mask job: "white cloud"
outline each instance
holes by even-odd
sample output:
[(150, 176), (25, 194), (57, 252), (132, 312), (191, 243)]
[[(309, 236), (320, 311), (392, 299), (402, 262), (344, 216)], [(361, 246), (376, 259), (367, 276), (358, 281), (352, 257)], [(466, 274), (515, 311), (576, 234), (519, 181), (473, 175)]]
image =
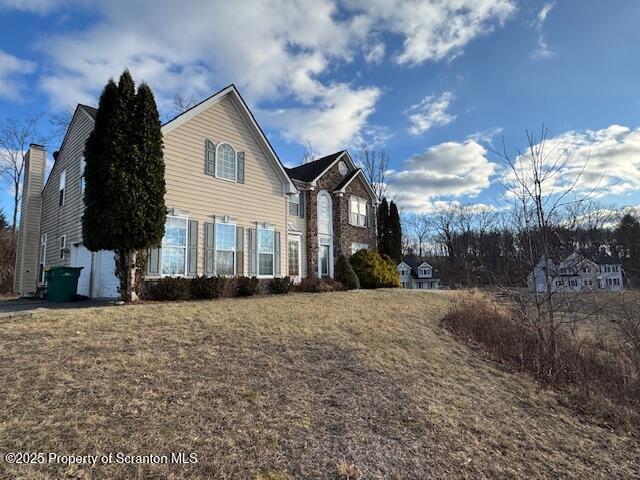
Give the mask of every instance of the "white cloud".
[[(618, 125), (612, 125), (607, 128), (599, 130), (571, 131), (547, 140), (545, 144), (546, 159), (545, 168), (550, 169), (561, 155), (560, 169), (547, 183), (546, 194), (559, 193), (565, 190), (579, 177), (573, 191), (580, 196), (594, 193), (600, 195), (623, 195), (640, 190), (640, 128), (634, 129)], [(503, 180), (506, 184), (514, 178), (512, 172), (506, 171)], [(525, 168), (524, 175), (532, 175)]]
[(372, 30), (387, 31), (397, 34), (404, 38), (403, 49), (396, 57), (396, 63), (414, 65), (429, 61), (436, 61), (457, 56), (468, 43), (476, 37), (491, 32), (496, 24), (501, 24), (514, 13), (516, 8), (514, 0), (389, 0), (346, 0), (347, 5), (363, 13), (370, 23)]
[(20, 84), (16, 77), (35, 72), (36, 64), (30, 61), (20, 59), (14, 56), (0, 50), (0, 96), (12, 100), (18, 100), (22, 89)]
[(14, 9), (16, 10), (33, 12), (43, 14), (61, 6), (65, 2), (61, 0), (0, 0), (0, 10), (5, 9)]
[(538, 34), (537, 43), (537, 49), (530, 55), (534, 59), (544, 59), (553, 56), (555, 52), (550, 48), (546, 41), (543, 31), (543, 25), (552, 9), (555, 7), (555, 1), (550, 3), (546, 3), (538, 13), (535, 21), (532, 22), (532, 26), (536, 29)]
[(310, 142), (315, 152), (320, 155), (331, 153), (348, 146), (359, 139), (367, 118), (372, 112), (380, 93), (379, 89), (374, 87), (359, 89), (352, 89), (342, 83), (328, 87), (322, 91), (313, 106), (309, 106), (302, 108), (293, 108), (263, 112), (269, 124), (279, 129), (286, 140), (303, 144)]
[(494, 127), (488, 129), (476, 132), (468, 136), (468, 138), (477, 142), (481, 142), (488, 145), (492, 145), (493, 140), (496, 136), (501, 134), (505, 130), (501, 127)]
[[(409, 65), (455, 57), (475, 37), (485, 34), (507, 19), (515, 10), (515, 0), (250, 0), (240, 2), (194, 0), (184, 3), (167, 0), (157, 0), (150, 9), (148, 0), (92, 0), (82, 4), (97, 20), (78, 30), (65, 29), (40, 41), (39, 45), (51, 61), (40, 79), (40, 86), (49, 93), (53, 107), (60, 108), (80, 101), (93, 103), (108, 77), (117, 77), (124, 67), (129, 67), (135, 79), (147, 81), (154, 89), (161, 108), (168, 108), (177, 90), (185, 97), (203, 97), (219, 87), (232, 82), (237, 84), (251, 105), (276, 111), (269, 117), (285, 125), (284, 136), (295, 141), (319, 136), (319, 132), (341, 132), (341, 140), (355, 142), (370, 125), (368, 117), (381, 93), (374, 85), (326, 82), (326, 74), (362, 55), (371, 64), (381, 63), (390, 45), (383, 42), (389, 34), (400, 37), (403, 43), (401, 50), (392, 53), (397, 63)], [(45, 13), (57, 9), (63, 11), (78, 0), (0, 0), (4, 7)]]
[(380, 64), (384, 57), (385, 53), (385, 44), (381, 42), (378, 42), (373, 45), (369, 51), (365, 53), (364, 57), (367, 62), (370, 63)]
[(455, 99), (454, 95), (450, 92), (445, 92), (438, 96), (427, 96), (417, 104), (411, 106), (407, 111), (411, 124), (409, 132), (414, 135), (420, 135), (435, 126), (442, 126), (450, 123), (457, 117), (447, 112), (451, 101)]
[(391, 194), (405, 211), (418, 212), (427, 212), (433, 210), (436, 201), (448, 202), (463, 197), (474, 197), (491, 185), (491, 177), (497, 172), (497, 165), (487, 159), (487, 151), (483, 146), (472, 140), (468, 140), (462, 143), (454, 142), (446, 142), (427, 149), (424, 153), (415, 155), (405, 162), (403, 170), (389, 173), (389, 186)]

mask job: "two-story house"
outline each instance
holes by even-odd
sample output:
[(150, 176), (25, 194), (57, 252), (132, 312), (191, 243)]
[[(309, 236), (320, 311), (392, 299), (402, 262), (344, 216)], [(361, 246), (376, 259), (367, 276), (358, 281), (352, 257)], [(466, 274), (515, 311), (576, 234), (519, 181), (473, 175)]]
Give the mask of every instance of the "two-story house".
[(300, 193), (289, 198), (289, 213), (292, 217), (289, 230), (290, 241), (298, 231), (304, 266), (303, 275), (314, 275), (321, 278), (334, 276), (334, 264), (339, 255), (348, 256), (361, 249), (375, 249), (377, 245), (376, 240), (375, 213), (378, 200), (374, 192), (361, 169), (357, 167), (347, 151), (344, 150), (287, 170)]
[(435, 277), (433, 267), (426, 261), (413, 256), (405, 256), (397, 267), (400, 278), (400, 284), (402, 288), (417, 289), (440, 289), (440, 279)]
[(580, 292), (601, 290), (606, 291), (619, 291), (624, 288), (623, 271), (619, 260), (603, 252), (598, 253), (592, 259), (581, 254), (574, 252), (561, 261), (557, 263), (552, 260), (546, 262), (543, 256), (527, 278), (528, 290), (532, 293), (546, 293), (549, 285), (552, 292)]
[[(335, 161), (320, 159), (289, 171), (285, 169), (235, 86), (230, 85), (162, 126), (164, 149), (167, 218), (163, 243), (149, 252), (147, 277), (211, 275), (273, 277), (290, 275), (297, 280), (308, 275), (333, 276), (334, 256), (359, 246), (375, 247), (373, 212), (376, 200), (369, 184), (345, 151), (335, 155)], [(15, 290), (23, 296), (31, 296), (45, 284), (45, 269), (58, 265), (83, 267), (76, 293), (92, 297), (117, 297), (119, 283), (115, 275), (114, 253), (110, 251), (90, 252), (82, 244), (82, 227), (84, 179), (84, 145), (94, 125), (96, 110), (80, 104), (76, 109), (59, 151), (55, 153), (52, 170), (44, 184), (46, 153), (42, 146), (32, 145), (26, 157), (24, 189), (16, 265)]]

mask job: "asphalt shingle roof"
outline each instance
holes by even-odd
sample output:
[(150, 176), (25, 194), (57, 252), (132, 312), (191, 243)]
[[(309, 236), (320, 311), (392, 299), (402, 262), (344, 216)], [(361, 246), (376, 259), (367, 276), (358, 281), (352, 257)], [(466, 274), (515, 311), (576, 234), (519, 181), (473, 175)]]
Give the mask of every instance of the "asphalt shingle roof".
[(313, 161), (293, 168), (285, 168), (290, 177), (305, 182), (312, 182), (341, 155), (345, 152), (343, 150), (332, 154)]
[(361, 172), (361, 169), (356, 169), (345, 176), (338, 186), (335, 187), (334, 191), (337, 191), (341, 189), (346, 185), (357, 175)]

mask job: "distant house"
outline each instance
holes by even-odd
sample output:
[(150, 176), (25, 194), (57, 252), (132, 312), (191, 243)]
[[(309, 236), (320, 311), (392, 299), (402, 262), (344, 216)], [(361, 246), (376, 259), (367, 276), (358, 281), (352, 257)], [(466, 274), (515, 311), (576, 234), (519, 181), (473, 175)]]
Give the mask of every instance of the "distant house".
[(406, 256), (400, 263), (397, 268), (400, 276), (400, 283), (402, 288), (417, 289), (440, 289), (440, 280), (434, 277), (434, 269), (429, 263), (416, 257)]
[(532, 293), (541, 293), (547, 291), (547, 286), (549, 281), (552, 292), (579, 292), (600, 290), (605, 291), (621, 291), (624, 287), (622, 266), (619, 260), (604, 253), (600, 253), (591, 258), (578, 253), (573, 253), (559, 263), (552, 261), (547, 262), (543, 256), (534, 269), (527, 277), (528, 290)]

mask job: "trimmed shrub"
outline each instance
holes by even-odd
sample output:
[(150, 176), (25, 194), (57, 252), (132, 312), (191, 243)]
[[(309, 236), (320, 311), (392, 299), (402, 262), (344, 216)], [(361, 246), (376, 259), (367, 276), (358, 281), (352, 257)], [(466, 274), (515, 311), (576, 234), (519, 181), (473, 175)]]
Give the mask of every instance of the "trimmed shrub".
[(222, 294), (224, 290), (227, 278), (219, 276), (214, 277), (198, 276), (191, 279), (191, 293), (193, 298), (202, 299), (212, 299), (219, 298)]
[(242, 297), (246, 297), (255, 295), (259, 292), (260, 284), (258, 277), (248, 277), (244, 276), (236, 278), (236, 292), (238, 296)]
[(340, 255), (336, 263), (335, 268), (335, 279), (344, 285), (347, 290), (356, 289), (360, 289), (360, 282), (358, 277), (356, 273), (351, 265), (349, 261), (344, 255)]
[(315, 277), (309, 277), (303, 279), (298, 287), (299, 291), (303, 292), (312, 293), (319, 293), (345, 290), (344, 286), (339, 282), (332, 279), (319, 279)]
[(160, 279), (147, 282), (148, 297), (152, 300), (163, 301), (169, 301), (186, 300), (190, 298), (191, 293), (190, 289), (191, 283), (190, 279), (185, 278), (165, 277)]
[(386, 255), (382, 256), (376, 251), (363, 249), (352, 255), (349, 261), (359, 279), (361, 288), (369, 289), (387, 287), (399, 287), (399, 276), (395, 263)]
[(276, 294), (288, 294), (293, 287), (293, 283), (290, 278), (291, 277), (285, 276), (287, 277), (279, 277), (273, 278), (269, 284), (269, 289), (271, 293)]

